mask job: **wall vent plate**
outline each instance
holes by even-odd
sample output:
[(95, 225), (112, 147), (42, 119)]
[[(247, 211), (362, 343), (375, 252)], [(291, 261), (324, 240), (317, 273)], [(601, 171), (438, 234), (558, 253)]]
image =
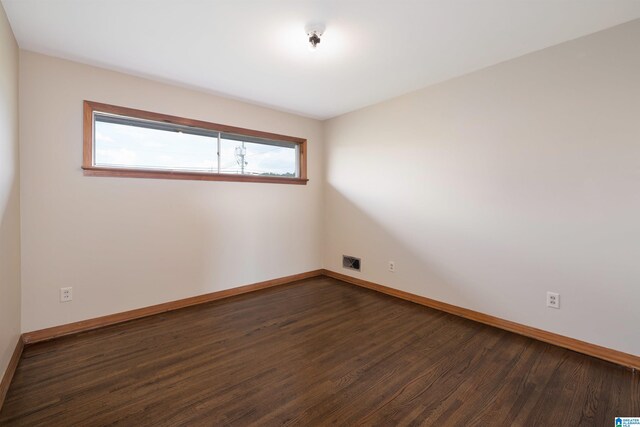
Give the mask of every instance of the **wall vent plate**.
[(343, 255), (343, 268), (344, 268), (357, 271), (361, 271), (361, 259), (355, 257)]

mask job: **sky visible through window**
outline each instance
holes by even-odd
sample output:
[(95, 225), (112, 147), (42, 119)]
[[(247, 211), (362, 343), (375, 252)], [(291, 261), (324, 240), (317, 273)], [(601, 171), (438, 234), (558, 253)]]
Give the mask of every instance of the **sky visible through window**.
[[(95, 120), (95, 166), (171, 170), (211, 173), (218, 173), (217, 138), (106, 122)], [(244, 174), (285, 176), (292, 177), (296, 175), (296, 152), (294, 148), (244, 142)], [(220, 173), (238, 174), (243, 172), (239, 148), (243, 142), (221, 138), (220, 148)]]

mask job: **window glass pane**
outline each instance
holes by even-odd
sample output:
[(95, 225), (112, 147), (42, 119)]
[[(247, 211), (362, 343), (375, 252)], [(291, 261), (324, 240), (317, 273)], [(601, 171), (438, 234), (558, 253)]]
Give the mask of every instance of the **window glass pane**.
[(152, 120), (94, 111), (93, 116), (93, 166), (108, 168), (115, 168), (217, 174), (216, 173), (289, 178), (300, 177), (300, 163), (301, 159), (299, 143), (265, 137), (235, 133), (220, 132), (214, 128), (197, 127), (165, 120)]
[(297, 154), (296, 145), (284, 143), (280, 145), (269, 145), (251, 142), (244, 142), (239, 140), (223, 138), (221, 140), (220, 155), (221, 159), (220, 172), (230, 174), (243, 174), (269, 176), (296, 177), (296, 164)]
[(94, 157), (94, 166), (116, 167), (207, 172), (217, 172), (217, 137), (190, 134), (185, 132), (163, 130), (103, 121), (97, 116), (94, 125)]

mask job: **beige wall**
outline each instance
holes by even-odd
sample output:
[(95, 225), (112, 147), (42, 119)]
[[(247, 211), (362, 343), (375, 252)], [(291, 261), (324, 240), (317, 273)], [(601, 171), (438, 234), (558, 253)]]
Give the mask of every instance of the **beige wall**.
[[(152, 81), (28, 52), (20, 53), (20, 104), (22, 215), (22, 330), (29, 331), (321, 268), (322, 122)], [(85, 99), (191, 118), (307, 138), (309, 181), (307, 186), (274, 184), (211, 182), (84, 177), (80, 168), (82, 159), (82, 103)], [(59, 287), (73, 286), (75, 299), (67, 303), (59, 303)]]
[[(342, 253), (362, 257), (363, 272), (351, 274), (399, 289), (634, 354), (640, 354), (640, 110), (640, 20), (553, 47), (328, 121), (325, 130), (326, 154), (326, 237), (324, 267), (345, 273), (340, 264)], [(561, 310), (545, 308), (546, 290), (561, 293)], [(388, 260), (396, 261), (397, 273), (387, 271)]]
[(1, 4), (0, 5), (0, 379), (3, 375), (19, 338), (20, 330), (20, 222), (18, 116), (18, 48)]

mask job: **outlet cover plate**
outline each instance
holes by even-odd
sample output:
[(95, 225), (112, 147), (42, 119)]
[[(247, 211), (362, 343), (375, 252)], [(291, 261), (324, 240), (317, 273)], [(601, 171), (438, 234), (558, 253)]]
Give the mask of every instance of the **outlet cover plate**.
[(71, 287), (63, 287), (65, 288), (60, 288), (60, 302), (67, 302), (72, 301), (73, 297), (73, 288)]
[(547, 292), (547, 307), (558, 309), (560, 308), (560, 295), (557, 293), (551, 292)]

